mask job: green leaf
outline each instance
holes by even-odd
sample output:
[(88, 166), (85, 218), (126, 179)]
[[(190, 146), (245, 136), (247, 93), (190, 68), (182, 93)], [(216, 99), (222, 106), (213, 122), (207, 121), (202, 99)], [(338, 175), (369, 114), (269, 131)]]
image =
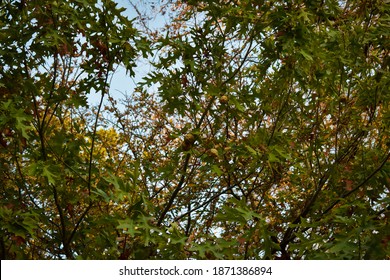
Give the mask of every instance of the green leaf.
[(291, 156), (284, 151), (281, 147), (277, 146), (273, 146), (272, 149), (276, 151), (279, 155), (281, 157), (284, 159), (291, 159)]
[(216, 219), (220, 221), (225, 221), (240, 222), (243, 224), (248, 223), (246, 222), (255, 218), (260, 219), (262, 215), (260, 215), (249, 208), (246, 204), (245, 199), (239, 200), (235, 199), (228, 200), (235, 206), (228, 205), (224, 205), (223, 207), (223, 211), (220, 212), (216, 215)]
[(50, 170), (49, 166), (44, 165), (42, 171), (42, 175), (47, 178), (49, 183), (54, 184), (55, 184), (57, 175), (53, 174)]
[(54, 166), (48, 165), (49, 164), (42, 161), (37, 161), (39, 162), (33, 163), (29, 166), (29, 175), (34, 176), (41, 176), (46, 177), (49, 183), (54, 184), (56, 183), (56, 180), (58, 176), (54, 170), (58, 167)]
[(220, 176), (224, 173), (223, 172), (217, 165), (212, 165), (211, 168), (211, 170), (219, 176)]
[(180, 229), (177, 223), (171, 223), (169, 230), (170, 233), (169, 238), (170, 239), (172, 244), (178, 244), (185, 245), (186, 241), (189, 238), (183, 234)]
[(117, 229), (122, 229), (124, 230), (126, 234), (128, 234), (132, 237), (136, 237), (134, 236), (141, 233), (140, 229), (138, 225), (136, 225), (132, 219), (124, 219), (126, 220), (119, 221), (119, 226), (118, 224)]
[(305, 59), (310, 61), (314, 61), (313, 60), (312, 56), (308, 54), (308, 53), (303, 50), (300, 50), (300, 52)]
[(111, 201), (111, 198), (102, 190), (98, 188), (95, 188), (97, 189), (91, 191), (92, 193), (97, 195), (103, 197), (104, 201), (108, 203), (109, 202)]
[(245, 107), (233, 96), (232, 95), (229, 99), (229, 105), (231, 102), (233, 106), (234, 105), (235, 108), (241, 112), (245, 112)]
[(249, 145), (245, 145), (246, 149), (254, 156), (257, 156), (258, 153), (255, 151), (257, 150), (255, 150), (251, 147)]
[(268, 161), (272, 163), (273, 162), (280, 162), (279, 158), (274, 154), (273, 153), (269, 153), (268, 156)]

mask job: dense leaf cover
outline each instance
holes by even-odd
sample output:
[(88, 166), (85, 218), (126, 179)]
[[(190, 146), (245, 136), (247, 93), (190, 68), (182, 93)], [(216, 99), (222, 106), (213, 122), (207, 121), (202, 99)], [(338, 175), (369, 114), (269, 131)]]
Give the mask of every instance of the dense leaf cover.
[[(138, 23), (123, 16), (123, 11), (111, 0), (17, 1), (5, 0), (0, 3), (0, 251), (2, 259), (390, 259), (390, 91), (390, 37), (390, 2), (385, 0), (345, 1), (323, 0), (258, 1), (240, 0), (198, 1), (171, 1), (162, 4), (160, 12), (169, 14), (170, 22), (162, 29), (151, 31), (142, 17)], [(148, 60), (150, 70), (137, 87), (120, 100), (110, 95), (110, 79), (118, 65), (125, 67), (129, 76), (134, 76), (141, 59)], [(89, 105), (86, 98), (91, 95), (99, 96), (99, 106)]]

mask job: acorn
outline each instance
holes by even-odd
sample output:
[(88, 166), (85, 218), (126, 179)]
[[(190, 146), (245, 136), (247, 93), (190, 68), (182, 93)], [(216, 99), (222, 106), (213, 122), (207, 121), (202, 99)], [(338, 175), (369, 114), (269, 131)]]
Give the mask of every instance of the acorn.
[(195, 136), (193, 134), (189, 133), (190, 134), (185, 135), (184, 140), (182, 146), (183, 150), (186, 151), (190, 150), (192, 148), (195, 141)]
[(219, 155), (218, 150), (214, 148), (213, 148), (209, 150), (210, 155), (215, 156), (213, 157), (218, 157)]
[(343, 94), (340, 98), (340, 102), (346, 104), (347, 102), (348, 101), (346, 96), (344, 95)]
[(229, 99), (227, 95), (224, 95), (220, 97), (219, 100), (221, 104), (227, 104), (229, 100)]
[(5, 128), (4, 131), (3, 130), (5, 136), (10, 137), (13, 135), (13, 134), (10, 128)]

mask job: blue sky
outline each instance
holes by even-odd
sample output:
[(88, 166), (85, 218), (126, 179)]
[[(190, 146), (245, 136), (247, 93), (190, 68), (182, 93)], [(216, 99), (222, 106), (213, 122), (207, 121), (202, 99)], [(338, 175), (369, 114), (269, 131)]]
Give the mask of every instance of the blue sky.
[[(121, 65), (118, 66), (114, 74), (111, 78), (110, 83), (110, 96), (116, 99), (119, 99), (123, 97), (123, 94), (128, 94), (132, 92), (134, 88), (136, 83), (140, 82), (142, 78), (150, 71), (150, 66), (145, 61), (137, 62), (137, 68), (135, 69), (136, 77), (131, 77), (126, 74), (126, 69)], [(135, 1), (127, 0), (115, 0), (116, 3), (118, 3), (118, 7), (123, 7), (127, 9), (121, 14), (126, 16), (130, 19), (135, 19), (138, 15), (134, 8), (132, 4), (137, 6), (141, 12), (145, 11), (149, 12), (153, 12), (151, 8), (153, 4), (160, 1), (144, 0), (139, 0)], [(151, 28), (156, 28), (163, 27), (165, 23), (165, 19), (162, 15), (154, 14), (153, 20), (149, 22)], [(100, 95), (94, 94), (90, 94), (88, 99), (89, 105), (97, 105), (100, 100)]]

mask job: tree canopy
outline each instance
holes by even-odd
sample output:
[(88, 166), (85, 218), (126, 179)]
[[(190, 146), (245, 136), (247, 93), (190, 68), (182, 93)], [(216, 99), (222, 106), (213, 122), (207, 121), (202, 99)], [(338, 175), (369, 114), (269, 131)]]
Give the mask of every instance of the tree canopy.
[[(158, 12), (170, 19), (159, 29), (149, 29), (148, 20), (133, 3), (139, 19), (128, 19), (113, 0), (16, 1), (5, 0), (0, 3), (0, 228), (1, 259), (390, 259), (390, 74), (390, 2), (384, 0), (346, 1), (324, 0), (276, 0), (160, 1)], [(116, 98), (110, 89), (110, 80), (118, 67), (124, 67), (132, 78), (146, 60), (149, 71), (123, 98)], [(100, 102), (95, 106), (88, 102), (88, 96), (95, 96)]]

